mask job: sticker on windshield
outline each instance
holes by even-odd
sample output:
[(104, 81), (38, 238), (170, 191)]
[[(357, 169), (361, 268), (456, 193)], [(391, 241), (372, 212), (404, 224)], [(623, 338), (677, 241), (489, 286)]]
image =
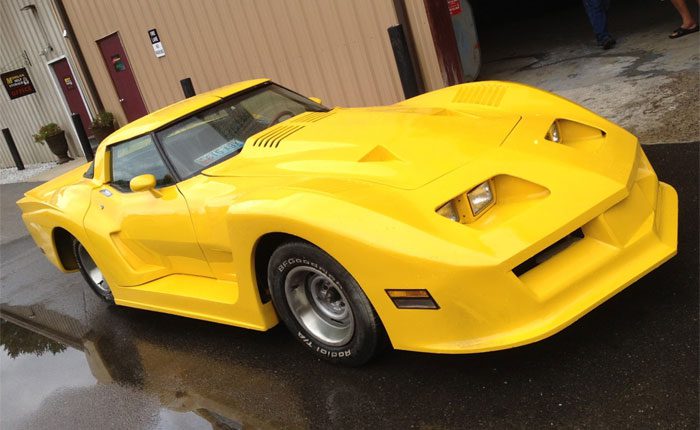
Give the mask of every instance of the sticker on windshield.
[(222, 158), (240, 150), (243, 147), (244, 143), (239, 141), (232, 141), (224, 144), (195, 159), (194, 162), (201, 166), (208, 166)]

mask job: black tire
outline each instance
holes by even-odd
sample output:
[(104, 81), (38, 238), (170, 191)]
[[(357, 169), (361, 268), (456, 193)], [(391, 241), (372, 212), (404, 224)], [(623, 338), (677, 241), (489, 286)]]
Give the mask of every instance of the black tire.
[[(379, 318), (360, 286), (350, 274), (335, 260), (325, 252), (309, 243), (300, 241), (283, 244), (273, 252), (268, 264), (268, 282), (273, 302), (279, 316), (297, 340), (303, 344), (319, 357), (331, 362), (351, 366), (358, 366), (364, 364), (386, 348), (389, 344), (387, 335)], [(326, 327), (331, 332), (327, 335), (318, 326)], [(331, 311), (333, 317), (343, 315), (342, 319), (334, 319), (328, 316)], [(308, 320), (318, 325), (312, 329), (308, 328), (314, 324), (304, 323)], [(306, 304), (298, 304), (306, 299)]]
[(78, 240), (74, 240), (73, 247), (73, 252), (80, 272), (88, 285), (101, 299), (110, 304), (114, 304), (114, 298), (110, 288), (103, 276), (101, 282), (98, 283), (93, 279), (96, 275), (94, 271), (95, 270), (102, 276), (101, 272), (88, 252)]

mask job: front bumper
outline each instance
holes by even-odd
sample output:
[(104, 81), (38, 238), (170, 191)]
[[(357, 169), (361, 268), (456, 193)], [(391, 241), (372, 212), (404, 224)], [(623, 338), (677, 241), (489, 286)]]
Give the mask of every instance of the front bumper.
[[(415, 279), (413, 285), (428, 289), (441, 308), (437, 310), (402, 310), (375, 303), (395, 348), (436, 353), (471, 353), (509, 348), (537, 341), (556, 333), (675, 255), (677, 246), (678, 196), (672, 187), (659, 181), (640, 150), (639, 167), (628, 188), (628, 196), (581, 226), (584, 237), (518, 276), (513, 271), (522, 261), (505, 263), (476, 270), (434, 267), (432, 275)], [(549, 244), (542, 244), (539, 249), (533, 249), (528, 258), (543, 251)]]

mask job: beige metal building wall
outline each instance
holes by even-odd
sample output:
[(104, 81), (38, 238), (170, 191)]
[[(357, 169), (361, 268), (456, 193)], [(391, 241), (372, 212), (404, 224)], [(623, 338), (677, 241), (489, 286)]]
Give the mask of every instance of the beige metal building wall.
[[(125, 124), (125, 119), (96, 41), (118, 31), (148, 111), (152, 111), (181, 99), (182, 93), (179, 81), (190, 76), (198, 93), (236, 81), (261, 77), (267, 77), (307, 95), (321, 97), (327, 105), (360, 106), (392, 103), (403, 99), (402, 89), (386, 29), (398, 22), (391, 0), (182, 0), (62, 0), (106, 109), (115, 113), (120, 124)], [(146, 31), (157, 28), (166, 56), (156, 58)]]
[(430, 91), (442, 88), (446, 85), (441, 73), (434, 42), (432, 36), (425, 7), (423, 0), (405, 0), (406, 10), (415, 42), (416, 54), (423, 79), (426, 91)]
[[(45, 144), (40, 144), (33, 141), (32, 135), (37, 132), (40, 126), (50, 122), (58, 123), (66, 131), (71, 155), (82, 155), (76, 144), (68, 112), (58, 89), (54, 84), (53, 78), (47, 62), (66, 54), (66, 47), (49, 0), (35, 0), (31, 2), (24, 0), (0, 0), (0, 73), (26, 67), (37, 93), (10, 100), (5, 88), (0, 86), (0, 128), (9, 128), (17, 145), (19, 153), (25, 164), (55, 161), (56, 159)], [(0, 138), (0, 167), (12, 167), (14, 163), (3, 139)], [(33, 3), (37, 8), (38, 17), (46, 30), (48, 40), (45, 39), (30, 11), (20, 11), (21, 7)], [(53, 50), (44, 55), (40, 54), (49, 44)]]

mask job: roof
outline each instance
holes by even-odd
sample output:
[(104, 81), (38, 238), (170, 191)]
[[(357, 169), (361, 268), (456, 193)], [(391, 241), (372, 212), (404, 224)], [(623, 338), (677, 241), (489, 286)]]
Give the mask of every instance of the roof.
[(180, 101), (155, 111), (145, 116), (127, 124), (110, 135), (103, 143), (109, 145), (151, 132), (181, 117), (242, 91), (269, 81), (269, 79), (254, 79), (240, 82), (221, 87)]

